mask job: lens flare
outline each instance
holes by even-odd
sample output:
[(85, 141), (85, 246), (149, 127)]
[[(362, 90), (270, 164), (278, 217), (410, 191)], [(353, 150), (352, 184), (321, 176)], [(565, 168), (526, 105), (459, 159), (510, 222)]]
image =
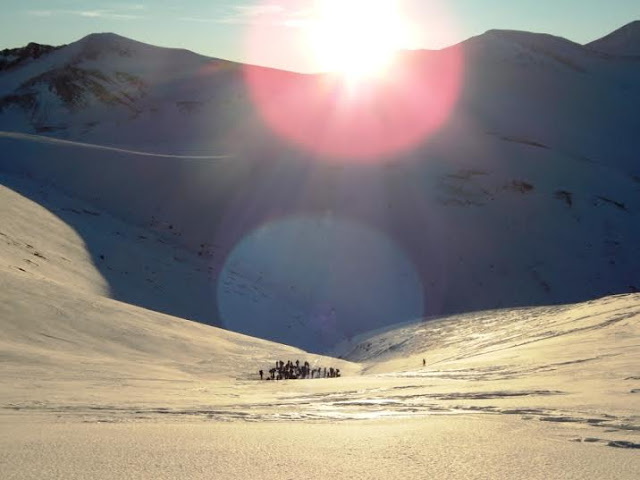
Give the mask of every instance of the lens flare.
[(402, 18), (396, 0), (324, 0), (316, 4), (316, 17), (307, 27), (308, 40), (319, 70), (333, 72), (344, 76), (346, 80), (354, 83), (366, 81), (368, 77), (383, 75), (392, 62), (393, 58), (398, 50), (409, 47), (408, 31)]
[(422, 282), (413, 265), (399, 247), (381, 232), (352, 221), (331, 216), (294, 216), (265, 224), (247, 235), (230, 253), (218, 278), (217, 294), (219, 311), (225, 327), (233, 330), (319, 352), (353, 335), (392, 323), (420, 318), (423, 313), (424, 296)]
[(386, 158), (415, 148), (430, 138), (447, 120), (459, 96), (463, 66), (462, 49), (453, 47), (440, 51), (397, 51), (407, 41), (405, 32), (412, 31), (406, 19), (402, 19), (393, 2), (352, 0), (336, 1), (326, 0), (319, 9), (311, 9), (306, 18), (296, 23), (298, 34), (295, 46), (273, 45), (267, 29), (255, 28), (249, 35), (250, 49), (254, 45), (305, 51), (316, 60), (317, 68), (331, 72), (314, 75), (305, 75), (252, 66), (245, 67), (244, 75), (254, 103), (266, 124), (282, 138), (299, 148), (327, 159), (368, 162)]

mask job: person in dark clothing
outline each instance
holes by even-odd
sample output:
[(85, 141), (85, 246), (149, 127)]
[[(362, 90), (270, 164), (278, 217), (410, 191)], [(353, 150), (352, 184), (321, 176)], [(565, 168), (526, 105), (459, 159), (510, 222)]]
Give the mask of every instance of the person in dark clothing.
[(259, 370), (260, 379), (263, 380), (263, 372), (264, 374), (263, 370)]
[(423, 357), (423, 367), (426, 366), (426, 361)]

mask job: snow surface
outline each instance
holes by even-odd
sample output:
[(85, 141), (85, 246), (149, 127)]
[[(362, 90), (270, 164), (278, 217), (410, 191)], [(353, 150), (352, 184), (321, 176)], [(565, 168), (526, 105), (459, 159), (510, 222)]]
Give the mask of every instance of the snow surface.
[[(422, 478), (436, 476), (465, 479), (500, 478), (571, 478), (636, 479), (640, 464), (636, 450), (640, 445), (639, 294), (618, 295), (575, 305), (485, 311), (415, 322), (356, 337), (336, 350), (344, 359), (317, 356), (294, 348), (173, 317), (114, 300), (87, 246), (53, 206), (66, 203), (76, 210), (80, 202), (42, 185), (42, 206), (22, 194), (39, 184), (28, 179), (4, 175), (1, 191), (0, 286), (0, 470), (7, 479), (126, 478)], [(344, 374), (341, 378), (270, 382), (258, 380), (257, 369), (268, 369), (276, 359), (309, 360), (312, 365), (339, 367)], [(87, 212), (76, 215), (97, 229), (97, 220), (122, 231), (116, 248), (138, 251), (140, 228)], [(146, 248), (150, 265), (166, 259), (163, 243)]]

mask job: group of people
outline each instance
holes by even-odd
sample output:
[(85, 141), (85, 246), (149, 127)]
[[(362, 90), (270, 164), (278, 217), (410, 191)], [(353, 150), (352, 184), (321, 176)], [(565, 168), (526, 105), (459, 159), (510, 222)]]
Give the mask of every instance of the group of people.
[(259, 370), (260, 380), (276, 380), (299, 379), (328, 378), (335, 378), (341, 376), (340, 369), (329, 367), (317, 367), (311, 368), (310, 364), (306, 360), (302, 365), (298, 359), (294, 362), (290, 361), (284, 362), (280, 360), (275, 362), (275, 367), (270, 369), (266, 372), (263, 370)]

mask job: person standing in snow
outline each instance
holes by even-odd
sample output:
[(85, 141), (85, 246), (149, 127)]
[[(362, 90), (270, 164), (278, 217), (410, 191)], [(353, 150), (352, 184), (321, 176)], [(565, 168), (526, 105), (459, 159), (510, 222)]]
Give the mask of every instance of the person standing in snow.
[(259, 370), (260, 379), (263, 380), (263, 370)]

